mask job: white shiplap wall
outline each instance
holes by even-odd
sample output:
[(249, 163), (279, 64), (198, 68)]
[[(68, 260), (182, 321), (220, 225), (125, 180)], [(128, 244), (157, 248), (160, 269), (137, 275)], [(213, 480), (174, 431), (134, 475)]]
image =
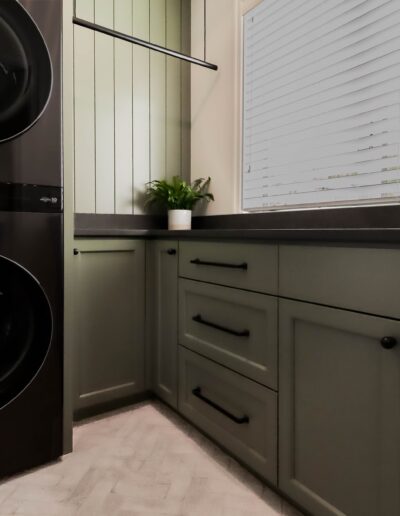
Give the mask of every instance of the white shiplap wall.
[[(186, 66), (175, 59), (75, 26), (74, 31), (75, 156), (75, 213), (139, 214), (143, 212), (143, 193), (146, 183), (151, 180), (180, 174), (190, 178), (189, 164), (190, 142), (188, 131), (190, 96), (190, 83)], [(190, 0), (76, 0), (76, 16), (179, 50), (186, 46), (188, 37), (184, 30), (191, 30), (186, 23), (190, 15)]]

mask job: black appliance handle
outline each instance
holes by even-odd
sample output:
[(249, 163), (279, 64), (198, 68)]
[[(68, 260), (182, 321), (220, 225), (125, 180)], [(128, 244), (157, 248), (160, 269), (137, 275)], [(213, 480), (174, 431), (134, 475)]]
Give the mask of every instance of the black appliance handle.
[(198, 387), (192, 390), (192, 394), (199, 399), (216, 410), (221, 413), (235, 423), (239, 425), (248, 424), (250, 421), (249, 417), (245, 415), (241, 417), (237, 417), (229, 412), (225, 409), (219, 405), (203, 395), (201, 391), (201, 387)]
[(238, 337), (249, 337), (250, 335), (250, 331), (246, 329), (241, 331), (237, 331), (208, 321), (204, 320), (200, 314), (199, 314), (192, 317), (192, 320), (198, 323), (224, 332)]
[(218, 262), (204, 261), (197, 258), (196, 259), (190, 260), (190, 263), (197, 265), (208, 266), (220, 267), (225, 268), (236, 269), (247, 270), (249, 265), (245, 262), (244, 262), (240, 264), (234, 264), (230, 263)]

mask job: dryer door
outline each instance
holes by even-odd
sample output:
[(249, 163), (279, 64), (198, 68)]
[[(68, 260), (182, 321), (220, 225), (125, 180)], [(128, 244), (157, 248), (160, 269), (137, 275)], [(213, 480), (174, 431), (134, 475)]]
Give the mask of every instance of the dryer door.
[(44, 362), (50, 346), (52, 333), (52, 316), (50, 306), (44, 291), (36, 279), (25, 269), (11, 260), (0, 256), (0, 409), (14, 399), (30, 384), (41, 368)]
[(15, 0), (0, 0), (0, 143), (11, 139), (21, 134), (27, 130), (39, 119), (47, 104), (52, 89), (52, 69), (50, 56), (44, 40), (36, 24), (24, 8)]

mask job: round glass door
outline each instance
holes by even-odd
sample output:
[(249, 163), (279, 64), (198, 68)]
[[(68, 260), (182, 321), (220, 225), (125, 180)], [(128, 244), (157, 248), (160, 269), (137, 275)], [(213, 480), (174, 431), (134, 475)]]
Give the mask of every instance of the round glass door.
[(50, 346), (52, 331), (52, 314), (47, 298), (42, 288), (35, 278), (25, 269), (14, 262), (0, 256), (0, 409), (20, 394), (30, 383), (34, 378), (43, 364)]
[(52, 89), (52, 68), (49, 53), (44, 40), (37, 26), (26, 10), (15, 0), (0, 0), (0, 143), (16, 137), (26, 131), (39, 119), (47, 104)]

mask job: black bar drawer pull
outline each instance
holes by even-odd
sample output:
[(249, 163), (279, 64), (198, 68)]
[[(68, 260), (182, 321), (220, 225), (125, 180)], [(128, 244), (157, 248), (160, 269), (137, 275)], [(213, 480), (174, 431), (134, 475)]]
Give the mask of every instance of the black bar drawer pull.
[(242, 424), (246, 424), (250, 422), (250, 420), (248, 416), (237, 417), (226, 410), (214, 402), (203, 395), (199, 386), (191, 391), (193, 395), (205, 403), (218, 411), (237, 424), (241, 425)]
[(248, 337), (250, 336), (250, 332), (249, 330), (237, 331), (208, 321), (204, 320), (200, 314), (197, 315), (192, 317), (192, 320), (198, 323), (224, 332), (238, 337)]
[(210, 266), (226, 268), (236, 269), (247, 270), (249, 265), (245, 262), (240, 264), (235, 264), (219, 262), (213, 262), (201, 260), (197, 258), (190, 261), (190, 263), (197, 265)]

